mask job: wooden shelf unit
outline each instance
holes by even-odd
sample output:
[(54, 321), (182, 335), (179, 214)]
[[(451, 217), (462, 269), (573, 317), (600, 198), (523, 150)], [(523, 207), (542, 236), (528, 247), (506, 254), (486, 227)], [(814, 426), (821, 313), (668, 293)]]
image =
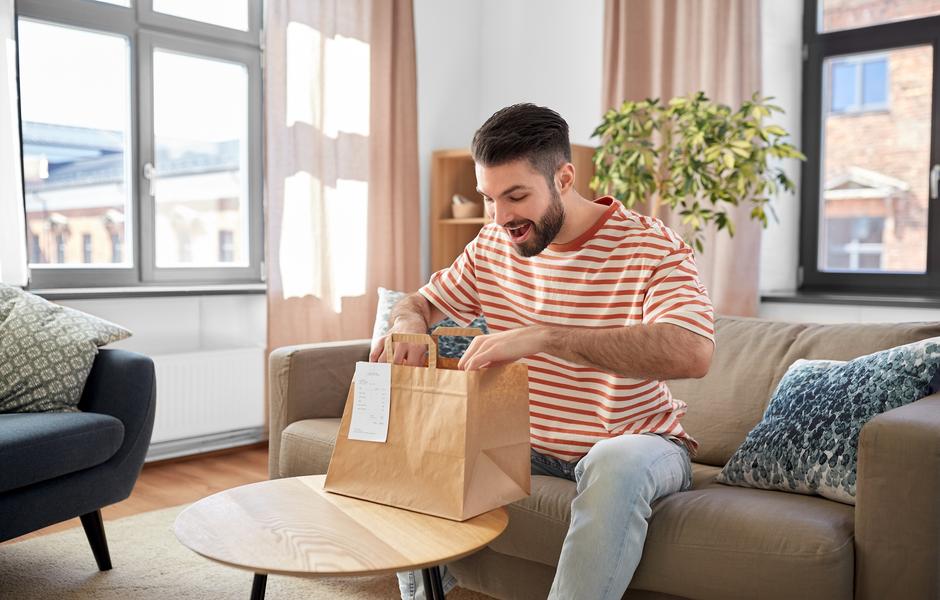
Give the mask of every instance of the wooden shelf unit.
[[(479, 200), (480, 196), (476, 189), (476, 180), (474, 163), (469, 150), (459, 149), (435, 150), (432, 155), (430, 200), (431, 210), (430, 221), (431, 233), (431, 272), (448, 267), (489, 220), (485, 217), (456, 219), (452, 217), (451, 206), (453, 194), (458, 193), (470, 199)], [(575, 188), (584, 197), (593, 199), (594, 195), (588, 184), (594, 173), (592, 158), (595, 148), (579, 145), (572, 145), (572, 160), (576, 174)]]

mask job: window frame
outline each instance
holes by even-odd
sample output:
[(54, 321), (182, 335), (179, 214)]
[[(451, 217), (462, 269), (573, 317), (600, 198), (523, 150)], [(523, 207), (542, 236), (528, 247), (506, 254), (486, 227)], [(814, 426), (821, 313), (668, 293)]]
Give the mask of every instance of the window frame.
[[(152, 90), (153, 80), (153, 49), (158, 48), (218, 60), (225, 60), (245, 64), (248, 71), (249, 114), (248, 133), (248, 208), (248, 267), (198, 267), (156, 268), (155, 243), (141, 243), (141, 267), (143, 280), (162, 283), (179, 282), (261, 281), (260, 264), (263, 258), (263, 225), (261, 199), (261, 105), (260, 56), (249, 49), (233, 47), (219, 53), (217, 44), (162, 33), (143, 31), (139, 36), (138, 71), (140, 75), (140, 92), (139, 153), (141, 165), (155, 164), (154, 138), (152, 128), (154, 111)], [(143, 190), (149, 189), (149, 181), (143, 176), (143, 168), (138, 171), (139, 199), (141, 227), (144, 232), (155, 231), (155, 199)], [(259, 110), (252, 110), (253, 104)]]
[(246, 31), (242, 31), (154, 11), (153, 6), (153, 0), (131, 0), (136, 6), (140, 23), (154, 30), (171, 30), (186, 36), (206, 39), (211, 38), (229, 42), (236, 42), (252, 46), (260, 46), (260, 33), (262, 29), (263, 10), (261, 0), (248, 0), (249, 17), (248, 22), (250, 28)]
[[(817, 24), (821, 11), (821, 0), (806, 0), (804, 5), (803, 34), (804, 46), (802, 110), (802, 149), (807, 158), (801, 167), (802, 175), (798, 288), (800, 292), (821, 293), (831, 292), (909, 296), (940, 291), (940, 210), (935, 199), (928, 198), (926, 269), (924, 273), (833, 272), (821, 271), (818, 266), (821, 196), (822, 125), (829, 108), (823, 95), (823, 65), (827, 58), (848, 54), (886, 52), (897, 48), (931, 45), (933, 57), (930, 159), (930, 167), (940, 164), (940, 87), (940, 16), (892, 22), (855, 29), (838, 30), (825, 33), (817, 33)], [(856, 113), (832, 113), (840, 115)]]
[[(249, 0), (249, 31), (240, 31), (152, 11), (152, 0), (133, 0), (130, 8), (89, 0), (16, 0), (15, 19), (22, 18), (91, 31), (125, 36), (129, 46), (130, 145), (131, 177), (126, 183), (131, 195), (129, 213), (126, 218), (130, 224), (122, 249), (122, 256), (132, 247), (134, 259), (130, 267), (88, 268), (79, 263), (65, 267), (46, 266), (29, 269), (29, 289), (124, 287), (176, 284), (180, 285), (258, 283), (264, 280), (262, 92), (262, 0)], [(156, 268), (155, 245), (156, 241), (154, 200), (147, 192), (150, 182), (143, 176), (144, 165), (154, 159), (152, 76), (152, 53), (154, 46), (172, 51), (244, 64), (248, 74), (248, 168), (247, 172), (248, 248), (248, 266), (165, 268)]]

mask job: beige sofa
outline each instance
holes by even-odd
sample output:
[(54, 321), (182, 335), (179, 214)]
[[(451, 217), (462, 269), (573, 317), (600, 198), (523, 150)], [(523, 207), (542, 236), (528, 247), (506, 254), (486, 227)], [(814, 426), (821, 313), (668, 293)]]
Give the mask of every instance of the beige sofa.
[[(864, 427), (860, 442), (856, 507), (817, 497), (727, 486), (713, 482), (720, 469), (762, 415), (772, 393), (788, 366), (798, 358), (846, 359), (940, 334), (940, 324), (816, 325), (724, 318), (717, 322), (717, 352), (709, 375), (703, 379), (669, 382), (674, 394), (690, 405), (684, 425), (700, 441), (692, 489), (661, 500), (654, 507), (643, 558), (625, 599), (683, 598), (707, 600), (760, 599), (835, 600), (934, 600), (940, 598), (940, 394), (882, 414)], [(325, 473), (355, 362), (368, 359), (368, 340), (278, 348), (271, 356), (270, 477)], [(567, 525), (574, 484), (564, 479), (534, 476), (531, 497), (510, 506), (510, 528), (486, 550), (452, 564), (462, 586), (502, 598), (544, 598), (550, 586)]]

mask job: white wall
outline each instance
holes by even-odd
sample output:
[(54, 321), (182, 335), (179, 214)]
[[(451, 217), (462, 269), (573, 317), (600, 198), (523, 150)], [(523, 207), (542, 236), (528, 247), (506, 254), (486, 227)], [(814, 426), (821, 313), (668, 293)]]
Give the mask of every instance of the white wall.
[(603, 16), (603, 0), (415, 0), (414, 7), (417, 73), (422, 232), (421, 258), (425, 277), (429, 276), (429, 207), (430, 157), (433, 150), (448, 148), (467, 148), (476, 129), (496, 110), (513, 103), (530, 102), (554, 108), (569, 122), (572, 143), (590, 144), (590, 134), (600, 120)]
[(847, 323), (854, 322), (875, 323), (927, 321), (940, 321), (940, 310), (929, 308), (910, 308), (887, 306), (868, 306), (794, 303), (771, 303), (765, 302), (760, 305), (759, 317), (780, 321), (828, 323)]
[(577, 144), (591, 144), (590, 134), (601, 120), (604, 1), (600, 0), (483, 0), (481, 74), (479, 124), (500, 108), (519, 102), (530, 102), (552, 108), (561, 114), (569, 124), (571, 142)]
[(431, 151), (440, 149), (468, 147), (473, 133), (478, 126), (481, 80), (481, 60), (480, 55), (482, 11), (481, 4), (475, 1), (457, 0), (414, 0), (414, 16), (416, 55), (421, 223), (421, 259), (423, 279), (428, 279), (430, 266), (430, 205), (429, 196)]
[(175, 297), (68, 300), (59, 303), (116, 323), (132, 331), (133, 337), (109, 346), (143, 353), (151, 356), (205, 350), (266, 346), (266, 300), (263, 294), (248, 295), (188, 296)]
[[(783, 107), (785, 114), (775, 116), (774, 121), (791, 134), (790, 142), (801, 148), (802, 38), (802, 0), (783, 1), (764, 1), (761, 5), (761, 74), (763, 95), (774, 97), (773, 103)], [(796, 276), (798, 264), (800, 202), (800, 161), (790, 160), (783, 163), (787, 175), (798, 185), (796, 194), (782, 193), (777, 195), (772, 203), (780, 222), (771, 220), (762, 237), (759, 286), (761, 291), (792, 291), (796, 289)]]
[(70, 300), (59, 303), (114, 322), (130, 330), (133, 337), (108, 346), (144, 353), (154, 359), (157, 383), (157, 405), (153, 436), (146, 461), (158, 460), (258, 442), (265, 439), (263, 389), (265, 366), (263, 349), (266, 345), (266, 297), (262, 294), (223, 295)]

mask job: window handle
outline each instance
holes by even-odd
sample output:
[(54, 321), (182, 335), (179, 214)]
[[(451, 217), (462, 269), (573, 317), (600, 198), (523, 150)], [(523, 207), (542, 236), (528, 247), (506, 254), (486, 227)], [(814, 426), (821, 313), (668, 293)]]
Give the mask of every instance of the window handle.
[(149, 197), (155, 197), (154, 183), (156, 179), (156, 172), (153, 164), (148, 162), (144, 164), (143, 169), (143, 177), (148, 181), (149, 187)]
[(936, 164), (931, 168), (930, 175), (930, 199), (936, 200), (940, 194), (940, 164)]

